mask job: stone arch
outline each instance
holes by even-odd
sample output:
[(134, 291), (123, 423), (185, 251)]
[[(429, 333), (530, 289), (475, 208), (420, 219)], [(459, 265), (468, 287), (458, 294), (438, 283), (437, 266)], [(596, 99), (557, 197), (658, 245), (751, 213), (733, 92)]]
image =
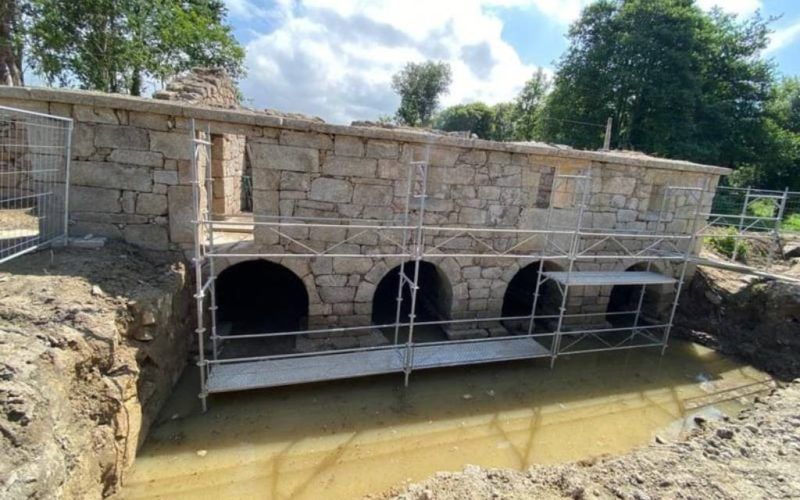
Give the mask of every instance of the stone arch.
[[(447, 319), (451, 318), (451, 311), (453, 294), (451, 283), (444, 271), (438, 266), (426, 261), (421, 261), (419, 269), (416, 321), (431, 321)], [(374, 324), (387, 324), (395, 321), (400, 266), (398, 265), (386, 272), (375, 289), (372, 306), (372, 320)], [(402, 322), (408, 321), (408, 315), (410, 311), (410, 291), (407, 286), (403, 288), (403, 299), (400, 318)], [(404, 275), (413, 280), (414, 261), (404, 263)]]
[[(642, 285), (615, 285), (611, 289), (606, 310), (606, 319), (612, 326), (623, 327), (633, 325), (635, 313), (625, 314), (619, 314), (636, 310), (641, 292)], [(674, 295), (674, 285), (667, 284), (665, 285), (649, 285), (645, 286), (641, 313), (639, 317), (639, 324), (651, 324), (665, 320)], [(645, 262), (639, 262), (624, 268), (625, 272), (642, 271), (647, 271), (649, 265)], [(656, 263), (651, 263), (649, 271), (663, 274), (662, 269)]]
[[(519, 268), (508, 283), (503, 297), (502, 310), (502, 317), (523, 316), (530, 315), (533, 304), (533, 299), (539, 274), (540, 262), (535, 261)], [(541, 285), (539, 292), (540, 294), (535, 313), (537, 316), (544, 315), (556, 315), (561, 302), (561, 295), (555, 283), (549, 280)], [(504, 321), (507, 329), (512, 332), (527, 331), (528, 325), (528, 320), (518, 321)], [(542, 266), (542, 271), (562, 271), (562, 267), (550, 261), (543, 261)], [(549, 321), (544, 318), (543, 323)]]
[(230, 328), (231, 334), (245, 334), (303, 330), (307, 327), (309, 310), (309, 294), (304, 280), (286, 266), (264, 259), (241, 261), (227, 265), (216, 277), (215, 290), (217, 302), (217, 317), (220, 327)]

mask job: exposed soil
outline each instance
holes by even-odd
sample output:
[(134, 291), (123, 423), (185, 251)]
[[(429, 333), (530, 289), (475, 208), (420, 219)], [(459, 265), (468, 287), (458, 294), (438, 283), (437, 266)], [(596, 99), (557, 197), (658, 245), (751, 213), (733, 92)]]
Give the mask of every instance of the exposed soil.
[[(800, 377), (800, 285), (749, 276), (712, 268), (703, 268), (698, 271), (684, 293), (676, 320), (676, 334), (713, 348), (727, 355), (737, 357), (752, 365), (764, 370), (781, 380), (788, 381)], [(793, 277), (800, 277), (800, 259), (778, 263), (773, 271)]]
[[(799, 379), (785, 384), (733, 419), (703, 422), (684, 440), (673, 442), (660, 441), (626, 455), (553, 466), (537, 466), (525, 471), (490, 469), (468, 466), (461, 472), (439, 474), (425, 481), (400, 487), (378, 498), (421, 499), (625, 498), (637, 499), (658, 498), (800, 498), (800, 383)], [(676, 333), (742, 359), (782, 380), (789, 381), (800, 375), (800, 285), (765, 280), (714, 269), (700, 269), (685, 294), (677, 320), (680, 327)], [(780, 273), (800, 276), (800, 264), (788, 261), (780, 264)]]
[(126, 468), (133, 462), (136, 449), (184, 365), (192, 320), (185, 266), (177, 254), (147, 254), (116, 242), (99, 249), (60, 249), (23, 256), (0, 267), (0, 498), (98, 498), (116, 491)]

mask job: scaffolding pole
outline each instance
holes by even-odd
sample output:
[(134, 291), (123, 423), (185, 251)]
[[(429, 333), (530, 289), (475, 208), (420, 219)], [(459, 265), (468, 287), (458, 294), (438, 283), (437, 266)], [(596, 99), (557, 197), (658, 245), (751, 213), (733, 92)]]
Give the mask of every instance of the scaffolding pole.
[(200, 192), (199, 165), (198, 158), (202, 141), (198, 139), (195, 120), (193, 118), (190, 123), (190, 135), (191, 181), (193, 197), (193, 225), (194, 253), (192, 261), (194, 266), (195, 280), (196, 321), (197, 325), (195, 331), (197, 338), (198, 346), (197, 365), (199, 372), (201, 390), (198, 396), (201, 402), (202, 412), (207, 412), (207, 370), (208, 366), (205, 355), (204, 298), (206, 290), (203, 280), (203, 269), (204, 259), (202, 250), (204, 245), (203, 222), (204, 218), (201, 206), (202, 201)]
[(662, 357), (666, 351), (671, 331), (685, 280), (687, 270), (690, 260), (691, 255), (695, 250), (697, 231), (697, 226), (699, 222), (701, 214), (701, 209), (703, 202), (703, 198), (710, 182), (706, 179), (703, 186), (700, 190), (689, 190), (696, 195), (696, 206), (690, 233), (692, 237), (687, 243), (683, 261), (681, 267), (680, 275), (677, 282), (675, 294), (666, 327), (663, 336), (661, 352)]

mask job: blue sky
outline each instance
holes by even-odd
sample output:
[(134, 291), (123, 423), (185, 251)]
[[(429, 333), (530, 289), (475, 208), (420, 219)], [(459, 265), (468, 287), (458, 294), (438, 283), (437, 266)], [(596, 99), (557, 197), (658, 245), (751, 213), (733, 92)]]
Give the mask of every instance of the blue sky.
[[(313, 114), (332, 122), (343, 123), (358, 119), (373, 119), (393, 112), (399, 100), (390, 89), (390, 76), (406, 62), (435, 59), (448, 61), (453, 69), (453, 84), (442, 104), (448, 105), (479, 100), (491, 103), (512, 99), (527, 78), (540, 67), (550, 72), (566, 46), (565, 34), (569, 26), (589, 0), (226, 0), (235, 35), (246, 48), (248, 76), (241, 85), (252, 106)], [(764, 17), (781, 16), (773, 24), (774, 32), (765, 56), (773, 59), (780, 75), (800, 75), (800, 0), (697, 0), (702, 8), (709, 9), (715, 5), (741, 16), (748, 16), (759, 10)]]

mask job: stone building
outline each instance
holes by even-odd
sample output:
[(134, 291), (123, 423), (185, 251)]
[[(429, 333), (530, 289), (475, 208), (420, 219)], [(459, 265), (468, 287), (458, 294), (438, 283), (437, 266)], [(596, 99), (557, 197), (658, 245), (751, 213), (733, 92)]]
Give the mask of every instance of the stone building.
[[(425, 225), (443, 227), (542, 229), (551, 199), (554, 206), (552, 224), (574, 225), (575, 211), (569, 194), (553, 192), (556, 177), (565, 174), (590, 175), (588, 206), (582, 226), (599, 230), (688, 233), (695, 206), (687, 196), (665, 197), (667, 186), (709, 187), (700, 210), (707, 213), (718, 178), (728, 173), (728, 169), (625, 152), (582, 151), (536, 143), (502, 143), (396, 129), (334, 125), (296, 117), (236, 109), (80, 91), (0, 87), (0, 104), (74, 118), (70, 204), (71, 233), (109, 236), (151, 249), (190, 249), (193, 241), (190, 128), (192, 118), (210, 126), (212, 147), (213, 213), (243, 222), (280, 217), (385, 221), (402, 216), (409, 161), (424, 160), (429, 164)], [(271, 265), (257, 265), (233, 278), (248, 257), (230, 258), (220, 270), (220, 287), (242, 288), (242, 280), (253, 282), (253, 307), (270, 300), (293, 304), (291, 326), (368, 324), (386, 319), (383, 302), (396, 296), (398, 259), (368, 256), (393, 246), (374, 234), (353, 237), (354, 231), (345, 227), (299, 227), (279, 235), (268, 227), (258, 226), (232, 244), (240, 254), (288, 251), (300, 244), (317, 249), (340, 243), (339, 251), (363, 254), (361, 258), (272, 259)], [(499, 258), (486, 249), (486, 243), (502, 248), (510, 237), (500, 235), (481, 242), (469, 236), (454, 238), (432, 231), (429, 242), (445, 244), (475, 256), (429, 258), (421, 268), (422, 303), (429, 317), (453, 318), (508, 315), (525, 308), (528, 299), (516, 297), (529, 293), (538, 268), (532, 260)], [(575, 290), (569, 305), (583, 312), (607, 311), (615, 291), (600, 286), (597, 290)], [(642, 267), (640, 262), (585, 263), (580, 270), (609, 270)], [(242, 191), (242, 177), (252, 177), (252, 216)], [(544, 269), (560, 269), (560, 263), (553, 259)], [(173, 87), (173, 95), (192, 92)], [(659, 271), (673, 275), (676, 269), (665, 267)], [(660, 221), (661, 206), (668, 208)]]

